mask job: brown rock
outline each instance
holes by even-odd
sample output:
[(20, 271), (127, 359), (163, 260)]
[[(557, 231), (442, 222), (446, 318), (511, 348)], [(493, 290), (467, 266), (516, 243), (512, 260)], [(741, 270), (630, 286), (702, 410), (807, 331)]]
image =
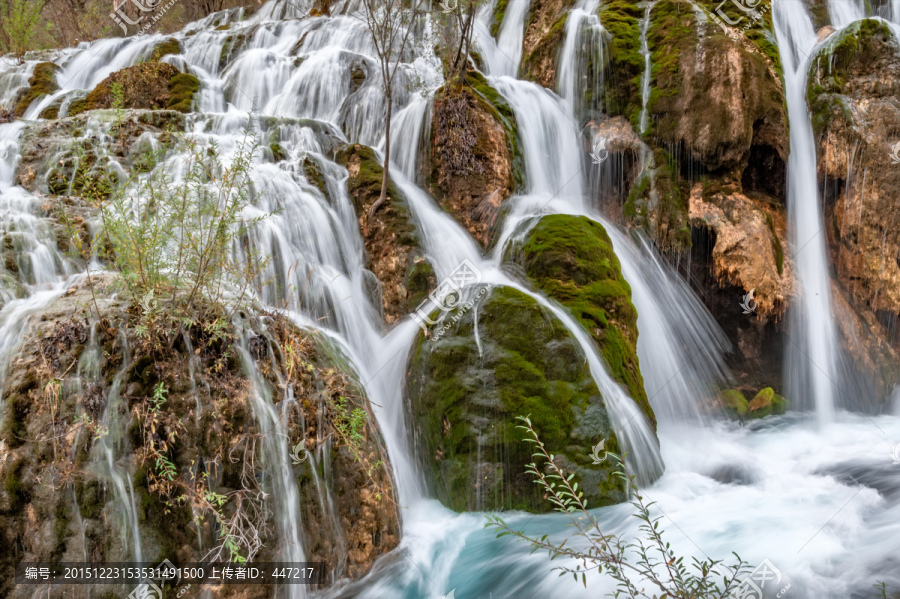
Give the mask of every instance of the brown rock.
[[(715, 245), (712, 250), (714, 275), (721, 281), (740, 287), (748, 293), (753, 289), (757, 305), (756, 314), (760, 319), (772, 315), (781, 316), (793, 296), (792, 262), (786, 251), (784, 216), (769, 205), (727, 188), (704, 193), (703, 184), (697, 184), (692, 188), (689, 203), (689, 212), (692, 226), (710, 228), (715, 234)], [(779, 270), (779, 253), (783, 261)]]
[(469, 86), (444, 87), (436, 94), (433, 113), (430, 158), (430, 173), (432, 193), (484, 247), (488, 245), (490, 232), (497, 223), (501, 203), (511, 194), (514, 182), (507, 133), (495, 116), (495, 109)]

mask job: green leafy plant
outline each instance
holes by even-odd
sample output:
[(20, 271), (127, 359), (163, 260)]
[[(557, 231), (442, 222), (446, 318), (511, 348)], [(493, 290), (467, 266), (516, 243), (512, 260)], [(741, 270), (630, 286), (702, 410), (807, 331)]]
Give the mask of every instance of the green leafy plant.
[[(221, 309), (227, 304), (236, 310), (266, 262), (247, 241), (248, 230), (265, 217), (244, 218), (244, 210), (250, 205), (252, 157), (257, 147), (248, 133), (237, 145), (228, 165), (224, 162), (216, 143), (204, 144), (190, 137), (172, 136), (184, 161), (183, 177), (175, 181), (159, 168), (145, 175), (138, 172), (122, 185), (105, 186), (92, 180), (84, 182), (85, 196), (93, 201), (99, 212), (102, 227), (100, 253), (120, 274), (124, 285), (142, 317), (143, 332), (148, 335), (159, 321), (210, 323), (214, 333), (222, 334)], [(243, 259), (234, 257), (237, 246), (242, 249)]]
[(523, 424), (517, 427), (524, 432), (526, 441), (534, 446), (534, 458), (542, 463), (533, 462), (526, 468), (558, 511), (567, 515), (574, 530), (574, 535), (558, 544), (545, 535), (537, 539), (512, 528), (497, 515), (488, 515), (485, 527), (496, 528), (498, 537), (510, 535), (530, 544), (533, 552), (546, 550), (552, 560), (563, 558), (574, 560), (575, 566), (559, 566), (562, 575), (569, 573), (587, 587), (589, 572), (604, 573), (617, 583), (617, 591), (610, 596), (648, 599), (661, 597), (683, 599), (717, 599), (726, 597), (737, 585), (738, 576), (749, 571), (749, 565), (734, 553), (735, 561), (727, 565), (721, 560), (693, 558), (689, 563), (676, 554), (664, 537), (664, 531), (660, 526), (661, 517), (655, 517), (650, 513), (654, 502), (646, 503), (621, 457), (613, 453), (608, 454), (618, 465), (617, 475), (623, 480), (635, 511), (634, 516), (641, 521), (640, 530), (642, 537), (630, 542), (602, 531), (599, 520), (590, 512), (573, 474), (568, 474), (553, 461), (555, 457), (546, 450), (529, 418), (519, 416)]
[(47, 0), (0, 0), (0, 55), (9, 53), (20, 60), (26, 51), (36, 49), (36, 41), (41, 32), (47, 30), (50, 25), (45, 23), (41, 15)]

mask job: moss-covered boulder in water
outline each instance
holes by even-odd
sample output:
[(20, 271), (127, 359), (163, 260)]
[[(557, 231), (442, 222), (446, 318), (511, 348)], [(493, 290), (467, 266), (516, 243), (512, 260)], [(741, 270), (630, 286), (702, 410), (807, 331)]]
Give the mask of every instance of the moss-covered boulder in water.
[(781, 396), (775, 393), (770, 386), (759, 391), (753, 399), (748, 404), (748, 411), (752, 418), (761, 418), (770, 415), (777, 415), (784, 414), (788, 406), (788, 402)]
[[(388, 199), (373, 216), (371, 222), (367, 222), (368, 211), (380, 196), (383, 171), (373, 150), (366, 146), (355, 144), (344, 147), (337, 153), (336, 161), (346, 167), (349, 174), (347, 188), (356, 212), (366, 251), (366, 266), (381, 283), (380, 298), (374, 298), (374, 304), (382, 306), (385, 323), (392, 324), (415, 309), (435, 283), (434, 271), (424, 255), (406, 198), (392, 181), (388, 186)], [(313, 185), (322, 177), (315, 168), (303, 168)]]
[(18, 102), (15, 109), (15, 115), (22, 118), (32, 102), (46, 95), (51, 94), (59, 89), (55, 76), (59, 68), (56, 64), (49, 62), (43, 62), (36, 65), (29, 80), (29, 87), (25, 92)]
[(460, 306), (437, 339), (419, 335), (409, 357), (406, 397), (412, 425), (415, 452), (433, 492), (447, 506), (457, 511), (516, 509), (543, 512), (552, 509), (524, 468), (531, 460), (532, 446), (524, 441), (516, 416), (529, 415), (543, 442), (567, 471), (573, 474), (593, 507), (623, 500), (622, 487), (609, 462), (593, 465), (590, 455), (593, 446), (605, 438), (608, 451), (621, 451), (605, 402), (591, 376), (585, 356), (578, 343), (560, 321), (530, 297), (512, 288), (482, 288), (475, 294), (472, 307)]
[(637, 312), (631, 301), (631, 289), (621, 272), (621, 267), (609, 237), (602, 225), (585, 217), (565, 215), (550, 215), (542, 218), (528, 234), (520, 252), (509, 250), (507, 258), (519, 261), (534, 284), (546, 294), (565, 306), (593, 337), (614, 378), (623, 384), (629, 395), (640, 407), (655, 428), (655, 416), (647, 398), (636, 350), (637, 338)]
[(181, 72), (171, 64), (153, 61), (129, 67), (113, 73), (94, 88), (84, 99), (73, 101), (69, 108), (68, 116), (74, 116), (86, 111), (112, 108), (116, 99), (113, 92), (113, 84), (120, 84), (122, 92), (121, 108), (146, 109), (166, 109), (186, 113), (190, 112), (194, 95), (200, 88), (200, 82), (195, 76)]

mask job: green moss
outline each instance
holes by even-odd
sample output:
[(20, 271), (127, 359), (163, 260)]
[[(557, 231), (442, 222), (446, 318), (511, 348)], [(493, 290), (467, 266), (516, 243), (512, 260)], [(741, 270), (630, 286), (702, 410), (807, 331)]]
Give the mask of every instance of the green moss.
[[(524, 471), (531, 452), (517, 426), (517, 415), (529, 415), (547, 448), (567, 461), (567, 469), (575, 475), (593, 506), (620, 500), (622, 488), (607, 464), (593, 465), (589, 455), (593, 444), (606, 437), (608, 450), (619, 447), (604, 404), (579, 346), (561, 323), (530, 297), (514, 289), (503, 287), (492, 290), (467, 309), (450, 315), (443, 325), (436, 325), (432, 340), (420, 335), (410, 359), (409, 396), (418, 432), (416, 452), (440, 500), (453, 509), (525, 509), (543, 511), (550, 509)], [(478, 342), (473, 334), (478, 326)]]
[(776, 394), (772, 388), (768, 387), (761, 390), (757, 393), (753, 400), (749, 401), (748, 408), (751, 417), (756, 418), (762, 418), (771, 415), (777, 415), (784, 414), (788, 407), (788, 402), (782, 397)]
[(784, 254), (782, 245), (776, 231), (772, 217), (767, 212), (766, 217), (768, 227), (772, 236), (772, 244), (775, 255), (777, 269), (779, 275), (783, 275), (783, 270)]
[(8, 498), (11, 513), (21, 512), (30, 500), (30, 497), (22, 481), (24, 464), (21, 460), (14, 464), (8, 467), (3, 486), (5, 492)]
[(104, 504), (104, 495), (102, 486), (98, 480), (91, 480), (86, 482), (77, 482), (75, 486), (76, 499), (81, 516), (86, 519), (97, 519), (101, 517), (102, 511)]
[(636, 130), (639, 130), (639, 118), (642, 107), (641, 86), (641, 79), (644, 69), (644, 59), (641, 53), (640, 32), (643, 12), (636, 3), (625, 0), (612, 0), (602, 4), (599, 14), (600, 21), (611, 36), (606, 49), (604, 71), (606, 77), (605, 86), (605, 107), (608, 114), (612, 116), (621, 115), (630, 121)]
[(853, 117), (849, 99), (845, 94), (847, 79), (854, 75), (869, 74), (883, 56), (893, 56), (896, 51), (892, 32), (884, 22), (876, 19), (865, 19), (853, 23), (842, 30), (829, 41), (810, 62), (808, 77), (807, 99), (812, 117), (813, 129), (817, 136), (822, 136), (835, 120), (840, 119), (852, 127)]
[(169, 82), (169, 90), (171, 94), (171, 98), (168, 105), (169, 109), (184, 113), (191, 113), (192, 104), (194, 95), (199, 91), (200, 85), (199, 79), (193, 75), (185, 73), (180, 73), (172, 78)]
[(521, 250), (523, 265), (529, 278), (545, 293), (565, 306), (593, 337), (614, 378), (623, 384), (632, 398), (646, 414), (651, 423), (655, 426), (655, 416), (647, 398), (637, 356), (637, 312), (631, 301), (631, 290), (621, 271), (621, 267), (609, 237), (602, 225), (585, 217), (562, 215), (545, 216), (529, 233)]
[(29, 80), (29, 87), (16, 105), (15, 111), (15, 115), (21, 118), (33, 102), (42, 97), (53, 93), (59, 89), (56, 79), (56, 73), (60, 68), (52, 62), (44, 62), (35, 65), (31, 78)]
[(181, 49), (179, 41), (174, 38), (169, 38), (159, 44), (155, 47), (151, 56), (151, 61), (158, 61), (165, 56), (170, 55), (176, 55), (181, 54)]
[(721, 398), (722, 404), (726, 412), (732, 416), (741, 419), (745, 418), (748, 413), (748, 402), (741, 392), (735, 389), (729, 389), (721, 392)]
[(505, 15), (505, 12), (508, 6), (509, 0), (498, 0), (493, 16), (493, 19), (490, 28), (490, 32), (493, 37), (497, 38), (501, 26)]
[(190, 112), (194, 95), (200, 88), (200, 81), (193, 75), (179, 72), (175, 67), (166, 63), (148, 62), (123, 69), (112, 74), (91, 91), (85, 98), (72, 102), (68, 111), (68, 116), (74, 116), (86, 111), (113, 108), (112, 84), (116, 83), (122, 86), (123, 94), (123, 108), (140, 109), (167, 109), (185, 113)]
[(280, 144), (276, 142), (272, 142), (269, 146), (271, 152), (272, 152), (274, 162), (280, 162), (288, 158), (288, 154)]
[[(539, 41), (528, 54), (522, 57), (520, 68), (520, 73), (522, 78), (546, 85), (551, 86), (555, 85), (555, 68), (558, 61), (559, 49), (565, 37), (565, 28), (569, 13), (565, 12), (556, 18), (547, 33)], [(552, 80), (544, 72), (548, 64), (554, 72)]]

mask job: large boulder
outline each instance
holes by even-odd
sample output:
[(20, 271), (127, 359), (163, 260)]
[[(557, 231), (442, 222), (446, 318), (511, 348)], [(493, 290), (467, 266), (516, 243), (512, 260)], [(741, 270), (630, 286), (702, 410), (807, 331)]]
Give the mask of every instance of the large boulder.
[(608, 451), (621, 451), (604, 399), (592, 378), (582, 349), (563, 324), (531, 297), (512, 288), (481, 288), (441, 327), (442, 335), (418, 336), (409, 358), (406, 397), (412, 425), (414, 450), (433, 492), (445, 505), (457, 511), (520, 509), (544, 513), (552, 508), (524, 468), (532, 459), (532, 446), (524, 441), (516, 417), (529, 415), (544, 444), (566, 470), (574, 474), (591, 505), (598, 506), (624, 500), (622, 485), (608, 461), (595, 465), (590, 456), (593, 446), (605, 438)]
[(521, 77), (538, 83), (550, 89), (556, 89), (557, 83), (558, 55), (560, 47), (565, 38), (565, 28), (570, 9), (575, 4), (574, 0), (532, 0), (525, 28), (520, 69)]
[[(335, 349), (283, 318), (240, 313), (231, 325), (222, 312), (218, 323), (192, 323), (181, 330), (150, 328), (118, 294), (116, 277), (107, 274), (77, 285), (29, 316), (19, 348), (15, 348), (2, 379), (3, 412), (0, 505), (3, 573), (0, 594), (7, 597), (31, 597), (29, 587), (13, 587), (12, 567), (20, 561), (127, 561), (133, 558), (131, 527), (123, 516), (133, 509), (145, 561), (200, 562), (217, 546), (223, 560), (237, 555), (275, 562), (279, 557), (278, 503), (288, 497), (271, 486), (280, 476), (298, 489), (300, 536), (308, 560), (328, 562), (331, 572), (324, 587), (342, 578), (362, 578), (377, 558), (397, 546), (399, 524), (389, 463), (363, 388), (347, 371)], [(255, 416), (262, 405), (283, 417), (283, 433)], [(268, 597), (265, 587), (212, 590), (215, 598), (240, 590), (242, 597)], [(284, 463), (265, 449), (267, 443), (283, 444), (295, 458)], [(92, 590), (99, 595), (109, 589), (99, 586)]]

